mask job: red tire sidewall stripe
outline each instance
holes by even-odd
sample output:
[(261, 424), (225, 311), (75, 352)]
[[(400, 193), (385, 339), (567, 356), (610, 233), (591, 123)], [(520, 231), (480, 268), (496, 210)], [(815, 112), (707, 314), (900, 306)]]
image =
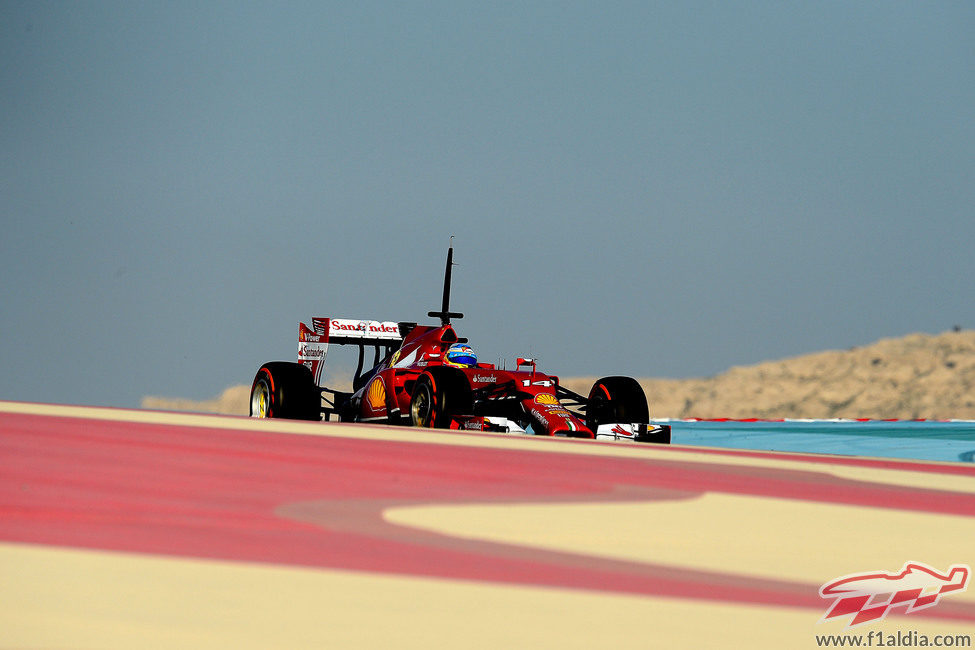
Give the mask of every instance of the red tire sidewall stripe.
[(437, 396), (436, 383), (432, 374), (428, 374), (431, 392), (430, 428), (436, 428), (437, 410)]
[(260, 369), (267, 377), (267, 379), (270, 389), (268, 397), (268, 402), (267, 417), (269, 418), (273, 417), (273, 413), (275, 402), (275, 391), (273, 377), (269, 370), (265, 368)]

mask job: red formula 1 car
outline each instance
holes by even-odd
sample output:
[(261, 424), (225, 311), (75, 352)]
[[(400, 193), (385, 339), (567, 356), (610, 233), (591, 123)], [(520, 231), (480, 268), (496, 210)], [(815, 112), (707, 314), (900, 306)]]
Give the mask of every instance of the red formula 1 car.
[[(641, 386), (632, 377), (610, 376), (596, 381), (587, 397), (561, 387), (558, 377), (538, 372), (534, 359), (518, 357), (514, 371), (478, 362), (450, 322), (463, 316), (449, 311), (452, 250), (448, 251), (441, 311), (427, 314), (440, 319), (440, 325), (313, 317), (311, 326), (299, 322), (298, 341), (298, 362), (268, 362), (258, 370), (251, 388), (250, 413), (252, 417), (328, 420), (334, 415), (344, 421), (542, 435), (670, 443), (670, 426), (650, 424), (647, 399)], [(322, 382), (325, 359), (330, 344), (358, 346), (358, 362), (351, 393), (330, 389)], [(366, 347), (373, 349), (372, 369), (363, 372)]]

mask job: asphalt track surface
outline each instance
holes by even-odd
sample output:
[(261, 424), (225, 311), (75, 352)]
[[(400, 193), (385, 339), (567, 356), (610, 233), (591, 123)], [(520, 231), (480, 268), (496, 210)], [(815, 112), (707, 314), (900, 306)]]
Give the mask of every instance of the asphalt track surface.
[(975, 468), (971, 464), (904, 461), (557, 439), (0, 402), (0, 648), (485, 648), (816, 647), (815, 635), (908, 631), (925, 634), (975, 635), (975, 589), (945, 598), (936, 606), (907, 615), (897, 607), (884, 622), (848, 630), (843, 620), (820, 621), (830, 603), (818, 595), (821, 584), (852, 572), (896, 571), (912, 560), (943, 570), (953, 564), (975, 565)]

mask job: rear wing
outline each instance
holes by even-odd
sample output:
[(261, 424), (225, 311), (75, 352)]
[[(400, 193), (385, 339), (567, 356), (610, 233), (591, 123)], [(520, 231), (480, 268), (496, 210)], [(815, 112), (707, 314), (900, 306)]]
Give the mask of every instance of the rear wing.
[(310, 327), (299, 321), (298, 336), (298, 362), (308, 367), (312, 372), (316, 385), (323, 387), (322, 378), (325, 360), (329, 344), (354, 345), (359, 347), (358, 364), (352, 386), (357, 389), (361, 378), (365, 357), (365, 348), (370, 346), (375, 348), (373, 366), (378, 365), (382, 358), (400, 347), (404, 337), (416, 324), (384, 321), (315, 317)]

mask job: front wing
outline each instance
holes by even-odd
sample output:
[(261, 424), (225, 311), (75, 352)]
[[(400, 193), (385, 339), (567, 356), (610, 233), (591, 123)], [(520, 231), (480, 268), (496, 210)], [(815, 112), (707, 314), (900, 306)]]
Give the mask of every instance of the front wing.
[[(600, 425), (595, 433), (597, 440), (612, 441), (626, 441), (665, 444), (671, 443), (671, 426), (640, 423), (613, 423)], [(492, 416), (455, 416), (452, 420), (450, 428), (457, 430), (509, 433), (518, 434), (531, 434), (509, 418)]]

